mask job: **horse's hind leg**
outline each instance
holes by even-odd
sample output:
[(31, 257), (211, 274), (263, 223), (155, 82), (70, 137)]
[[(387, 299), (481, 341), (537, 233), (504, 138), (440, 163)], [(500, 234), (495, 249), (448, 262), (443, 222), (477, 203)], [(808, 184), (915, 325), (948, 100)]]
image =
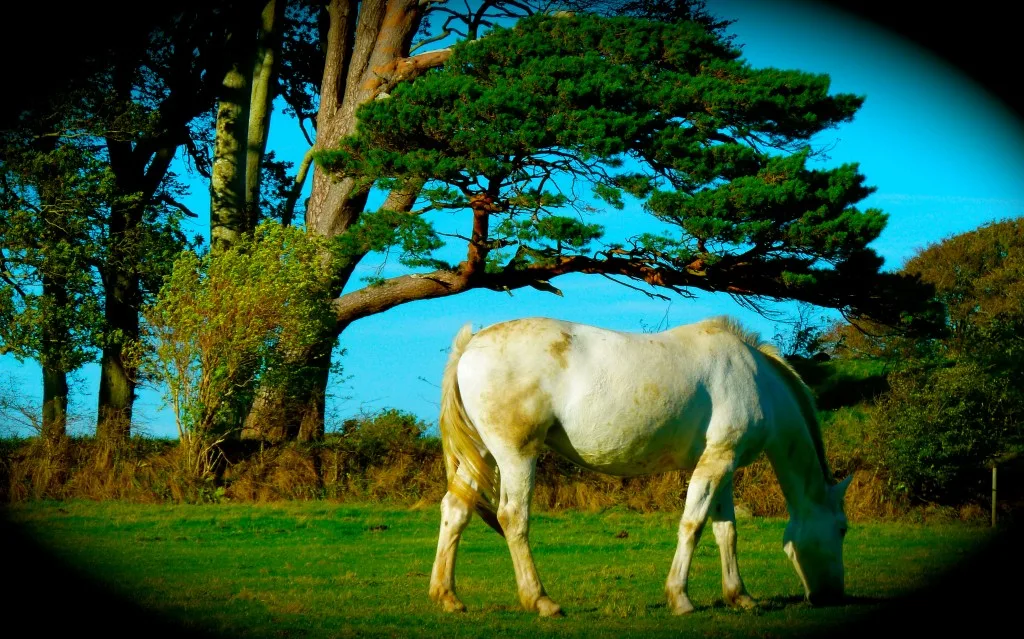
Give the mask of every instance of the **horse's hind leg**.
[(492, 449), (500, 471), (501, 493), (498, 511), (498, 519), (505, 533), (515, 571), (520, 602), (526, 610), (538, 612), (542, 616), (562, 616), (561, 607), (548, 597), (540, 581), (528, 542), (530, 504), (533, 493), (537, 456), (523, 456), (510, 448), (504, 451)]
[[(432, 600), (442, 605), (447, 612), (465, 612), (465, 606), (457, 597), (455, 591), (455, 564), (459, 541), (473, 514), (473, 506), (456, 494), (449, 490), (441, 501), (441, 524), (437, 550), (430, 581), (429, 595)], [(460, 475), (468, 482), (468, 477), (460, 470)]]
[(671, 613), (678, 615), (691, 612), (695, 609), (687, 594), (687, 580), (693, 553), (698, 543), (710, 509), (722, 487), (730, 480), (734, 469), (734, 456), (730, 447), (709, 445), (701, 456), (692, 474), (687, 490), (684, 512), (680, 524), (678, 545), (665, 587)]
[(722, 482), (712, 506), (710, 515), (714, 535), (721, 555), (723, 596), (728, 605), (750, 609), (755, 607), (756, 603), (747, 593), (739, 572), (736, 547), (736, 533), (732, 475)]

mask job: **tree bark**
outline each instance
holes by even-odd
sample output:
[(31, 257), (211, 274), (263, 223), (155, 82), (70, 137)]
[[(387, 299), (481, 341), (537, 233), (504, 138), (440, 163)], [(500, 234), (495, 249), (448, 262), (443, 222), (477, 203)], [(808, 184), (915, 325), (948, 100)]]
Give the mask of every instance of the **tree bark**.
[(68, 395), (67, 375), (62, 364), (61, 350), (71, 341), (67, 328), (61, 318), (60, 312), (66, 309), (68, 301), (67, 290), (60, 278), (44, 273), (43, 278), (43, 297), (51, 301), (52, 307), (58, 311), (43, 317), (41, 362), (43, 381), (42, 436), (46, 441), (53, 441), (63, 438), (66, 434)]
[(56, 441), (66, 436), (68, 386), (66, 373), (58, 368), (53, 368), (43, 365), (43, 390), (44, 398), (42, 414), (42, 437), (47, 441)]
[[(55, 160), (44, 155), (41, 183), (37, 186), (43, 210), (48, 222), (42, 230), (42, 263), (39, 269), (42, 287), (41, 341), (38, 359), (42, 369), (43, 385), (43, 397), (41, 435), (45, 441), (54, 442), (66, 436), (68, 390), (65, 351), (73, 346), (66, 318), (69, 301), (67, 286), (68, 264), (61, 263), (53, 249), (67, 240), (66, 225), (57, 203), (60, 192), (59, 169)], [(37, 150), (43, 154), (52, 154), (57, 148), (57, 137), (49, 137), (37, 141)]]
[[(398, 82), (412, 79), (430, 67), (442, 64), (448, 55), (445, 50), (408, 58), (411, 41), (420, 24), (424, 8), (418, 0), (376, 0), (362, 3), (353, 32), (354, 3), (335, 0), (330, 5), (331, 25), (328, 38), (327, 62), (321, 86), (321, 104), (317, 119), (316, 149), (332, 149), (341, 138), (353, 134), (357, 123), (356, 112), (359, 106), (376, 98)], [(336, 180), (317, 166), (314, 170), (312, 190), (306, 213), (306, 226), (312, 232), (331, 237), (341, 234), (357, 220), (365, 205), (370, 190), (350, 178)]]
[[(104, 290), (105, 331), (110, 339), (102, 347), (96, 436), (124, 440), (129, 436), (135, 395), (135, 372), (123, 357), (123, 346), (139, 338), (141, 294), (140, 274), (137, 266), (145, 257), (138, 254), (138, 234), (145, 221), (144, 216), (165, 178), (178, 148), (189, 141), (188, 123), (211, 107), (217, 94), (217, 77), (227, 78), (228, 59), (240, 60), (242, 55), (251, 73), (254, 38), (237, 41), (225, 51), (215, 47), (212, 57), (204, 58), (202, 69), (194, 68), (193, 47), (175, 45), (168, 65), (176, 71), (170, 75), (169, 93), (155, 109), (156, 120), (151, 132), (133, 143), (114, 136), (107, 137), (106, 142), (111, 167), (116, 183), (117, 199), (127, 196), (134, 203), (112, 207), (107, 230), (107, 254), (101, 268)], [(135, 72), (142, 63), (145, 46), (141, 44), (138, 48), (123, 49), (114, 66), (113, 95), (127, 105), (131, 100)], [(199, 22), (214, 34), (236, 19), (233, 15), (215, 18), (210, 14)], [(240, 140), (245, 141), (248, 131), (248, 118), (239, 122)], [(240, 198), (244, 198), (244, 182), (237, 189)], [(247, 27), (238, 29), (238, 33), (245, 33)], [(239, 165), (244, 169), (244, 154)]]
[(140, 257), (131, 248), (133, 237), (142, 221), (143, 207), (137, 205), (128, 208), (112, 210), (109, 224), (110, 254), (104, 269), (104, 316), (107, 338), (102, 350), (96, 433), (98, 438), (113, 442), (122, 442), (129, 439), (136, 382), (133, 369), (123, 359), (123, 345), (139, 338), (139, 312), (141, 304), (141, 294), (138, 276), (132, 267)]
[[(254, 66), (248, 45), (236, 43), (234, 59), (225, 74), (218, 99), (215, 146), (211, 180), (211, 252), (218, 253), (230, 248), (248, 228), (249, 218), (246, 208), (246, 174), (250, 111)], [(245, 39), (248, 34), (243, 30), (237, 30), (228, 37), (238, 40)]]
[(246, 155), (245, 179), (246, 183), (246, 227), (253, 230), (259, 221), (261, 186), (261, 166), (266, 150), (274, 98), (274, 84), (277, 76), (280, 35), (280, 24), (287, 0), (268, 0), (263, 11), (259, 47), (257, 51), (253, 73)]

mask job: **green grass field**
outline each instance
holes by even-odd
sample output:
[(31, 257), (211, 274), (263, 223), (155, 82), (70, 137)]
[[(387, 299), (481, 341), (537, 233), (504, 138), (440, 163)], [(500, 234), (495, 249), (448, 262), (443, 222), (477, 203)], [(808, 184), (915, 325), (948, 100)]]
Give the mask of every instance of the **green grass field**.
[(549, 593), (568, 613), (564, 619), (541, 619), (518, 608), (511, 560), (504, 540), (475, 518), (463, 539), (456, 570), (458, 591), (470, 611), (455, 615), (442, 614), (426, 596), (435, 547), (439, 514), (433, 507), (419, 510), (314, 502), (267, 505), (139, 505), (111, 502), (34, 502), (10, 507), (6, 515), (59, 558), (84, 570), (122, 596), (189, 628), (230, 636), (279, 637), (422, 636), (469, 637), (548, 636), (568, 637), (727, 636), (759, 637), (819, 634), (875, 613), (894, 599), (927, 584), (989, 537), (990, 529), (960, 524), (926, 525), (863, 523), (853, 525), (846, 542), (847, 604), (817, 609), (803, 603), (799, 580), (780, 547), (785, 520), (741, 519), (738, 523), (740, 568), (750, 593), (762, 603), (759, 611), (742, 613), (722, 606), (719, 559), (710, 529), (702, 538), (692, 567), (690, 595), (698, 611), (679, 619), (667, 613), (662, 588), (675, 547), (678, 515), (613, 511), (597, 514), (571, 512), (534, 514), (530, 538), (541, 577)]

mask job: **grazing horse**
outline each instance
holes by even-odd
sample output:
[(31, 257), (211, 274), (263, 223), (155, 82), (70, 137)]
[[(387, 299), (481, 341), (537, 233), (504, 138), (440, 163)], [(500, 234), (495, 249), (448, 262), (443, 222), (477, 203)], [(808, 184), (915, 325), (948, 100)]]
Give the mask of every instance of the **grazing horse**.
[(528, 542), (529, 514), (537, 460), (545, 445), (584, 468), (622, 477), (682, 470), (692, 471), (678, 534), (678, 545), (665, 586), (670, 611), (679, 615), (695, 609), (687, 595), (688, 567), (708, 516), (721, 554), (724, 599), (730, 606), (754, 607), (738, 571), (732, 474), (766, 452), (786, 499), (790, 517), (782, 543), (802, 582), (806, 597), (813, 605), (841, 598), (844, 588), (842, 542), (848, 526), (842, 502), (852, 476), (836, 484), (827, 465), (811, 391), (776, 350), (729, 318), (719, 317), (653, 334), (626, 333), (546, 318), (530, 318), (495, 324), (474, 335), (469, 324), (456, 335), (443, 378), (440, 426), (449, 487), (441, 503), (441, 526), (429, 594), (448, 611), (466, 610), (455, 592), (454, 568), (459, 540), (474, 511), (508, 541), (522, 607), (548, 617), (562, 612), (541, 585)]

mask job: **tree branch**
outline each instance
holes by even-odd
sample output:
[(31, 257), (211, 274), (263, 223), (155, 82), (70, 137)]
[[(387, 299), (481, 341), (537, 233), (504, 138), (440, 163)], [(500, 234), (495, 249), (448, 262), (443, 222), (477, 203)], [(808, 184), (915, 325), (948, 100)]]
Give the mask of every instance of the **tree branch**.
[[(310, 135), (307, 131), (305, 127), (305, 122), (308, 118), (300, 115), (298, 119), (298, 124), (301, 132), (303, 136), (306, 141), (311, 147), (315, 145), (314, 137)], [(314, 129), (315, 127), (315, 121), (314, 123)]]
[(191, 211), (187, 206), (165, 194), (160, 194), (156, 199), (172, 206), (180, 210), (185, 216), (192, 218), (198, 218), (198, 215)]
[(355, 4), (341, 0), (331, 0), (328, 6), (329, 24), (326, 52), (326, 62), (321, 84), (321, 97), (318, 118), (324, 118), (317, 126), (318, 131), (327, 128), (322, 125), (334, 117), (344, 95), (344, 84), (349, 56), (347, 49), (352, 33), (352, 17), (349, 13), (356, 10)]
[(377, 76), (378, 82), (375, 93), (379, 96), (388, 94), (398, 83), (410, 81), (422, 75), (428, 70), (442, 66), (451, 57), (451, 49), (442, 49), (427, 52), (406, 58), (397, 58), (383, 65), (374, 68), (373, 73)]
[(167, 173), (172, 162), (177, 149), (177, 144), (171, 143), (166, 146), (162, 146), (157, 150), (153, 159), (148, 167), (142, 176), (141, 184), (144, 200), (149, 200), (157, 190)]
[(6, 261), (0, 257), (0, 278), (10, 286), (20, 296), (22, 300), (26, 299), (27, 295), (17, 282), (13, 279), (14, 275), (9, 269), (6, 264)]
[(310, 167), (312, 162), (314, 149), (310, 148), (306, 153), (301, 162), (293, 185), (288, 195), (282, 214), (282, 225), (286, 226), (290, 226), (294, 217), (295, 206), (303, 188)]
[(652, 299), (660, 299), (666, 301), (670, 301), (670, 298), (664, 295), (644, 290), (627, 282), (623, 282), (614, 278), (606, 273), (601, 273), (600, 275), (615, 283), (630, 289), (635, 290), (643, 294)]
[(195, 143), (191, 136), (187, 136), (184, 145), (188, 156), (192, 158), (196, 171), (205, 178), (212, 179), (212, 174), (210, 170), (210, 162), (208, 157), (204, 156), (199, 148)]
[(428, 44), (442, 40), (452, 35), (452, 31), (445, 26), (440, 33), (425, 39), (412, 46), (410, 49), (410, 54)]
[(418, 178), (410, 180), (404, 185), (390, 191), (380, 208), (385, 210), (410, 212), (421, 190), (425, 183), (424, 179)]

